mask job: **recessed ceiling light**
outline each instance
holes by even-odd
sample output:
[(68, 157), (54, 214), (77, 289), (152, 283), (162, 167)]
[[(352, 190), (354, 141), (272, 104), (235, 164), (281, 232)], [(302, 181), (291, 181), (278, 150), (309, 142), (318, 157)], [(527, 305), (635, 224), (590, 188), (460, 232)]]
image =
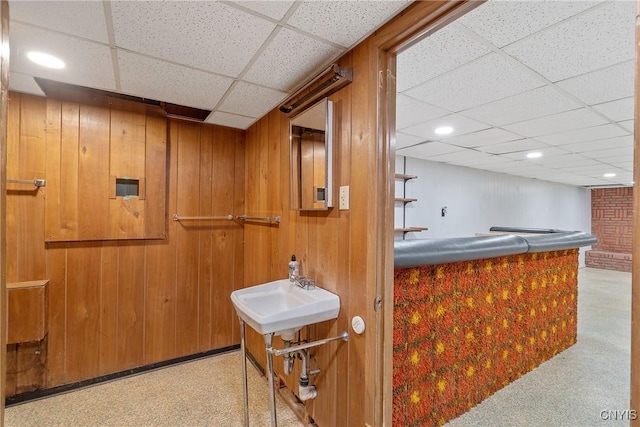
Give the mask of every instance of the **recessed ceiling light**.
[(527, 154), (526, 157), (530, 159), (538, 158), (542, 157), (542, 153), (540, 152), (531, 152)]
[(27, 57), (32, 61), (37, 64), (48, 68), (61, 69), (65, 67), (65, 63), (60, 59), (54, 56), (45, 53), (32, 51), (32, 52), (27, 53)]
[(445, 135), (449, 134), (453, 132), (453, 128), (448, 126), (444, 126), (436, 128), (434, 132), (438, 135)]
[(603, 176), (607, 178), (611, 178), (616, 176), (616, 174), (614, 173), (605, 173)]

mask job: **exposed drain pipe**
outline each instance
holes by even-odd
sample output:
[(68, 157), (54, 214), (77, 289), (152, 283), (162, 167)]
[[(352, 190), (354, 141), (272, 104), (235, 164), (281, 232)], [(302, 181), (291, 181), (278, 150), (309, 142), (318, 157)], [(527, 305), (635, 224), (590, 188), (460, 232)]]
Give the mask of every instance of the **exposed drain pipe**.
[[(294, 364), (295, 357), (294, 353), (293, 353), (287, 352), (289, 353), (285, 353), (283, 358), (284, 360), (284, 372), (286, 375), (290, 375), (292, 373)], [(291, 343), (290, 340), (285, 340), (284, 343), (284, 349), (288, 349), (289, 348)]]
[(305, 401), (317, 397), (317, 391), (314, 385), (309, 385), (308, 373), (309, 361), (309, 349), (304, 349), (297, 352), (301, 356), (302, 363), (301, 372), (299, 382), (299, 394), (298, 396), (300, 400)]

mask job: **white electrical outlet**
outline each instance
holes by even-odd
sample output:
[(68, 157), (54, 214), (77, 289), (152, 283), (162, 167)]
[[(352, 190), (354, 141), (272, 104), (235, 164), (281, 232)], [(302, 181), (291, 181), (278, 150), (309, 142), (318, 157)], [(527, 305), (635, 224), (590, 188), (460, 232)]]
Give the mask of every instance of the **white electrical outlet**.
[(349, 186), (340, 186), (339, 205), (339, 209), (342, 210), (348, 210), (349, 208)]

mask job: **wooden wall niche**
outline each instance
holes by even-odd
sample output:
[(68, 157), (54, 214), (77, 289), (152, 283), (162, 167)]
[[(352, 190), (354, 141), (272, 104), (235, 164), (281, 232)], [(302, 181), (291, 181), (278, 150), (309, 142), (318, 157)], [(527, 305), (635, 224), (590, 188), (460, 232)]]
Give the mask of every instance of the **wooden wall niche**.
[[(167, 133), (166, 119), (161, 115), (145, 108), (136, 106), (125, 111), (47, 99), (46, 106), (46, 168), (45, 241), (115, 240), (120, 239), (161, 239), (167, 237), (165, 220)], [(128, 197), (116, 196), (115, 188), (116, 178), (134, 179), (140, 183), (140, 193), (138, 197)]]

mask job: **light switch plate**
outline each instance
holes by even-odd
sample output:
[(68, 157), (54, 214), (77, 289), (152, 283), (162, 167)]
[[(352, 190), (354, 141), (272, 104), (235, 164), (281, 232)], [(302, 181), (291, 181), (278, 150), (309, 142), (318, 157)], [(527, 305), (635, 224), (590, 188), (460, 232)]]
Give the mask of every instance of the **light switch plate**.
[(339, 205), (339, 209), (342, 210), (348, 210), (349, 208), (349, 186), (340, 186)]

